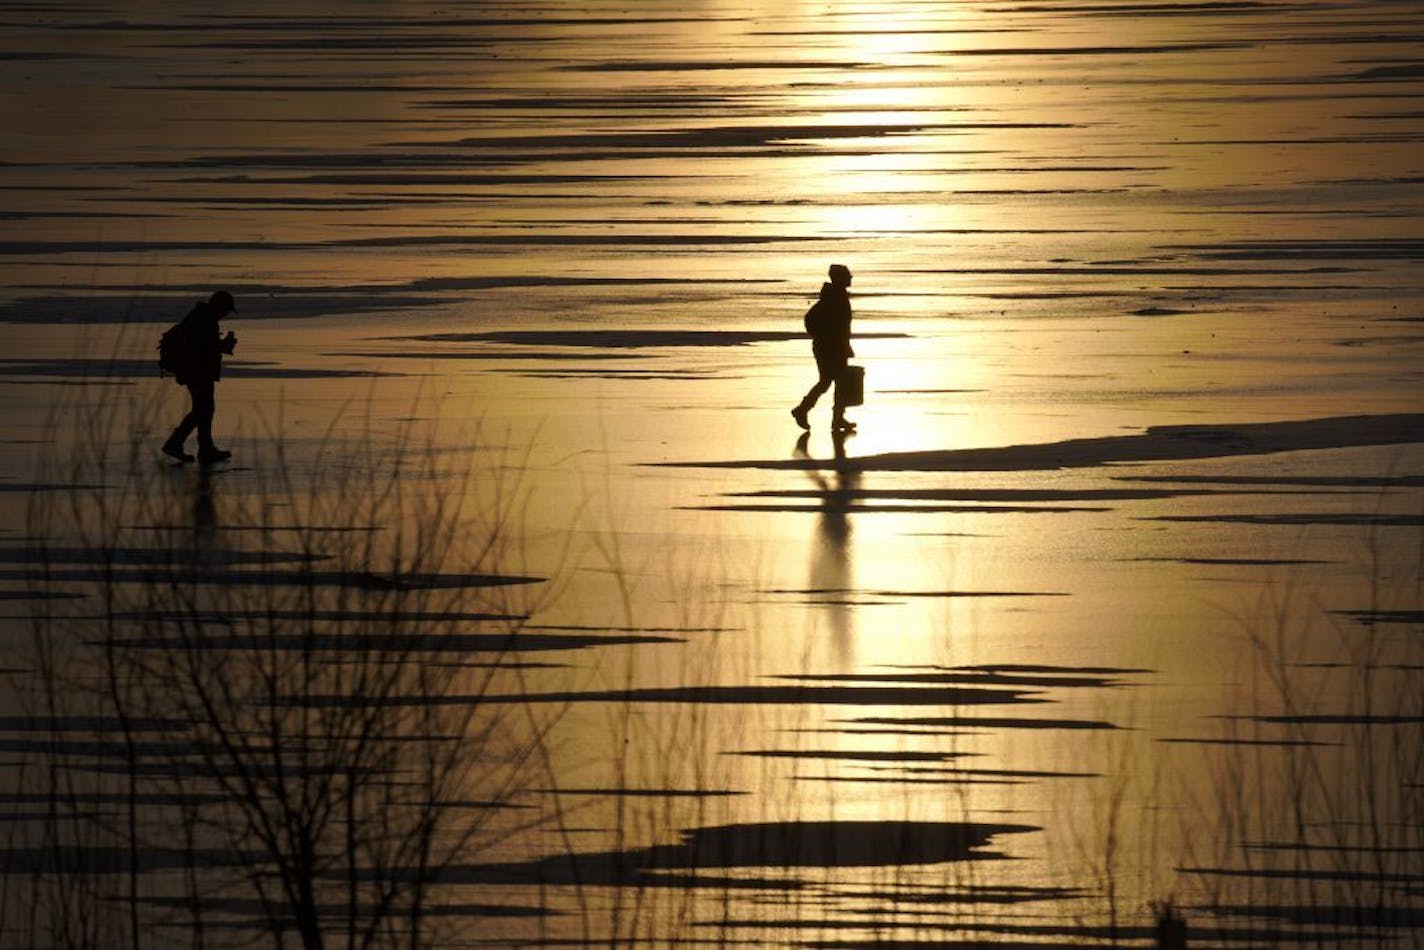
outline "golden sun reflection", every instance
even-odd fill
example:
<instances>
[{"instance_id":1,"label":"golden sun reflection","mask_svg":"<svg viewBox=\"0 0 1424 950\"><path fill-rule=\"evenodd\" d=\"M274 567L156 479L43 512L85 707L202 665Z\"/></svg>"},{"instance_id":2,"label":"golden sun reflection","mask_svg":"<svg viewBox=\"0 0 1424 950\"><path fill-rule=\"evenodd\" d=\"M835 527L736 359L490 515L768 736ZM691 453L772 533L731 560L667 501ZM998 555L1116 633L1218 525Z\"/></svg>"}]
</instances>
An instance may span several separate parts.
<instances>
[{"instance_id":1,"label":"golden sun reflection","mask_svg":"<svg viewBox=\"0 0 1424 950\"><path fill-rule=\"evenodd\" d=\"M10 14L0 72L9 236L0 243L0 556L2 915L16 947L181 936L365 934L397 944L937 946L981 937L1023 947L1152 941L1152 907L1175 901L1217 945L1403 943L1424 915L1419 867L1422 470L1418 41L1395 0L1323 3L1172 2L972 4L956 0L699 0L693 3L262 4L240 19L177 0L48 0L41 18ZM832 432L835 396L793 409L822 373L802 318L834 262L852 269L852 362L867 372L855 433ZM161 329L220 286L236 293L238 347L215 397L159 376L152 353ZM212 400L232 464L186 467L161 444L169 424Z\"/></svg>"},{"instance_id":2,"label":"golden sun reflection","mask_svg":"<svg viewBox=\"0 0 1424 950\"><path fill-rule=\"evenodd\" d=\"M860 426L848 450L855 455L924 450L936 447L958 447L982 440L994 441L992 433L983 433L974 408L987 387L985 367L978 361L963 332L928 334L922 322L881 321L867 315L858 319L861 333L906 333L904 338L855 340L856 362L867 366L867 402L853 413ZM859 304L862 313L874 305Z\"/></svg>"},{"instance_id":3,"label":"golden sun reflection","mask_svg":"<svg viewBox=\"0 0 1424 950\"><path fill-rule=\"evenodd\" d=\"M964 226L960 210L944 200L944 171L956 169L961 160L955 152L979 152L996 146L985 142L980 128L972 145L961 143L954 125L966 108L978 109L985 91L957 89L943 69L941 50L954 31L966 28L956 13L951 24L942 12L931 18L900 7L844 10L833 4L823 18L829 25L820 36L826 57L861 64L857 69L842 71L835 83L816 86L804 99L806 113L829 126L863 128L864 136L838 138L832 147L802 157L795 181L817 204L808 223L820 233L839 236L877 236L950 230Z\"/></svg>"}]
</instances>

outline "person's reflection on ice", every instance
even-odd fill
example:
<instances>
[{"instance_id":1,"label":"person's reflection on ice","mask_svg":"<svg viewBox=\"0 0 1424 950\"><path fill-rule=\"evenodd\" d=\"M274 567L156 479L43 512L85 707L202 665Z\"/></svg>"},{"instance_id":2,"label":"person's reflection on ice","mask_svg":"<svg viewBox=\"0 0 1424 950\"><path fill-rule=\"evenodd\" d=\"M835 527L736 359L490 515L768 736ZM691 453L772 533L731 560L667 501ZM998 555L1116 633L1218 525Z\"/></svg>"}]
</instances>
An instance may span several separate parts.
<instances>
[{"instance_id":1,"label":"person's reflection on ice","mask_svg":"<svg viewBox=\"0 0 1424 950\"><path fill-rule=\"evenodd\" d=\"M821 503L815 538L812 545L808 589L824 599L831 632L834 657L844 668L852 664L854 648L854 612L850 600L854 586L851 544L852 528L849 516L859 487L860 473L837 464L830 479L820 470L808 469L807 473L817 487ZM839 462L845 459L846 432L832 432L834 458ZM799 436L793 455L808 459L809 431Z\"/></svg>"},{"instance_id":2,"label":"person's reflection on ice","mask_svg":"<svg viewBox=\"0 0 1424 950\"><path fill-rule=\"evenodd\" d=\"M193 484L192 507L192 546L195 562L200 562L211 558L217 547L218 523L214 492L215 483L212 474L205 468L201 468L196 471Z\"/></svg>"}]
</instances>

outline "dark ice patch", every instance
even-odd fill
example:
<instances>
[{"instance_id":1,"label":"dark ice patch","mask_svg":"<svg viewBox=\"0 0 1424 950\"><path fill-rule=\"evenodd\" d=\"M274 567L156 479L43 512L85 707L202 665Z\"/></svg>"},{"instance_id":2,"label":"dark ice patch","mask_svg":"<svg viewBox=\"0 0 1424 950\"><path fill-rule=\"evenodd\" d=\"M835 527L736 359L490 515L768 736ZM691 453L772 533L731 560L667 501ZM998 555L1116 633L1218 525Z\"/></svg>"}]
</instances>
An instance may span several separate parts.
<instances>
[{"instance_id":1,"label":"dark ice patch","mask_svg":"<svg viewBox=\"0 0 1424 950\"><path fill-rule=\"evenodd\" d=\"M707 887L794 890L804 886L798 878L774 880L701 875L701 869L804 869L888 867L1002 859L1004 854L986 849L997 836L1040 831L1036 825L894 821L789 821L704 827L683 832L680 843L619 851L565 854L530 862L451 866L437 873L436 881L443 884L555 884L666 887Z\"/></svg>"},{"instance_id":2,"label":"dark ice patch","mask_svg":"<svg viewBox=\"0 0 1424 950\"><path fill-rule=\"evenodd\" d=\"M683 347L725 347L807 340L805 332L671 329L563 329L559 330L517 330L441 333L382 339L430 342L472 343L624 349ZM882 333L878 334L858 334L857 339L903 339L910 335L901 333Z\"/></svg>"},{"instance_id":3,"label":"dark ice patch","mask_svg":"<svg viewBox=\"0 0 1424 950\"><path fill-rule=\"evenodd\" d=\"M1306 420L1209 426L1197 425L1152 426L1138 435L1092 437L1055 442L977 449L917 451L823 460L805 458L642 463L653 467L683 467L855 471L1034 471L1089 467L1128 462L1173 461L1424 442L1424 412L1373 415L1341 416Z\"/></svg>"}]
</instances>

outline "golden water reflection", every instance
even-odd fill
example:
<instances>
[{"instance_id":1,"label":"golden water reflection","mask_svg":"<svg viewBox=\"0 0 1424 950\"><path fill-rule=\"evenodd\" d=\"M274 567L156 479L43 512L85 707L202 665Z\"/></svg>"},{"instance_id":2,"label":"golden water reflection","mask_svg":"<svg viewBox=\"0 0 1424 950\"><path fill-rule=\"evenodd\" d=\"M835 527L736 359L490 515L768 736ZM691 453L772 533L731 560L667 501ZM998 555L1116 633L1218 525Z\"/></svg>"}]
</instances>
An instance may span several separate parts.
<instances>
[{"instance_id":1,"label":"golden water reflection","mask_svg":"<svg viewBox=\"0 0 1424 950\"><path fill-rule=\"evenodd\" d=\"M223 789L190 722L125 735L99 672L191 656L203 674L267 656L322 683L398 670L414 692L384 695L382 749L402 763L469 728L435 825L461 846L448 875L430 880L440 938L493 942L883 944L887 941L1150 942L1153 902L1172 898L1222 946L1281 939L1366 946L1411 934L1417 867L1419 421L1416 50L1393 5L1055 5L695 3L680 11L555 3L510 16L469 8L334 13L296 3L233 20L163 1L106 18L58 3L43 23L14 15L0 98L8 140L0 370L0 594L6 743L7 913L25 946L55 943L49 922L95 921L91 943L157 922L208 941L296 918L249 888L250 840L190 841L176 866L171 833L229 830L203 797L141 799L143 871L126 875L124 832L103 817L133 807L130 790ZM154 466L152 447L183 392L151 370L154 332L219 284L238 293L243 343L220 388L218 424L236 461L203 474ZM800 317L831 261L855 269L856 346L870 389L855 436L798 435L787 412L813 368ZM312 734L362 705L255 703L269 728L238 731L269 774L319 752ZM68 796L59 827L19 793L49 775L105 799ZM321 877L327 923L343 934L350 894ZM114 874L43 862L97 844ZM416 797L363 813L362 832L431 804ZM344 764L391 802L421 787ZM179 653L110 640L199 632ZM68 852L31 846L55 829L93 834ZM352 857L339 821L323 829L333 862ZM287 715L306 723L288 742L265 738ZM104 918L129 884L144 900ZM52 699L79 719L33 718Z\"/></svg>"}]
</instances>

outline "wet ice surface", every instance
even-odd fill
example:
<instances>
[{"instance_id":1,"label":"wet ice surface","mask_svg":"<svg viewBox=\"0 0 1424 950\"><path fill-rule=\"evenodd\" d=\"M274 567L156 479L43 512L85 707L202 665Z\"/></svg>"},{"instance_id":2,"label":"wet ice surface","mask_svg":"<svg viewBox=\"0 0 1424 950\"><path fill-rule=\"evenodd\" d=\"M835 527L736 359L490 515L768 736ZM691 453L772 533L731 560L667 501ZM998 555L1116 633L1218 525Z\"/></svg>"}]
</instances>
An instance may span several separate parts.
<instances>
[{"instance_id":1,"label":"wet ice surface","mask_svg":"<svg viewBox=\"0 0 1424 950\"><path fill-rule=\"evenodd\" d=\"M260 842L201 823L244 792L268 805L281 787L363 787L361 827L387 829L422 809L443 816L424 927L455 940L818 946L1149 943L1153 904L1171 900L1212 945L1406 940L1418 922L1421 437L1420 38L1395 4L886 4L857 11L543 3L506 13L475 2L393 13L266 4L212 17L172 3L6 11L0 102L5 124L0 381L0 607L10 694L0 724L10 880L80 881L3 924L8 944L42 943L73 902L125 894L148 926L238 943L300 902L241 872L266 867ZM218 285L237 295L239 348L220 387L217 428L235 461L206 473L161 464L155 450L184 400L151 366L157 331ZM867 394L855 436L832 440L824 401L803 437L786 413L813 379L800 317L832 260L850 265ZM347 881L415 881L419 856L378 833L352 851L338 822L324 827L315 910L332 929L378 913ZM432 780L407 742L389 760L321 757L310 723L409 731L434 748L458 730L475 736L466 767ZM285 675L224 743L200 708L175 705L175 673L223 669L229 685ZM108 669L155 689L104 705ZM480 550L494 522L510 543Z\"/></svg>"}]
</instances>

